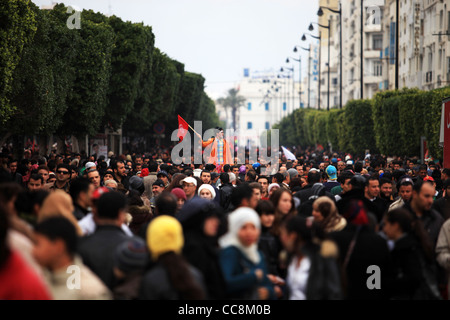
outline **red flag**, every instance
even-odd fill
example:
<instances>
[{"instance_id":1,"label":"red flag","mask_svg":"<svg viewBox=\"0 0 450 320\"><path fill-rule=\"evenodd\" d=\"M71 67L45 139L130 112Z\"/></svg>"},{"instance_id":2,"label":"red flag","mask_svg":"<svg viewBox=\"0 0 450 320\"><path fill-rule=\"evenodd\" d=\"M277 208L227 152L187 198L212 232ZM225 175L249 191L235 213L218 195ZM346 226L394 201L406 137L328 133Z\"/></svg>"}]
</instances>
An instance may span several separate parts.
<instances>
[{"instance_id":1,"label":"red flag","mask_svg":"<svg viewBox=\"0 0 450 320\"><path fill-rule=\"evenodd\" d=\"M178 116L178 123L179 121L178 129L178 133L177 135L181 142L188 131L188 127L189 127L187 122L179 115Z\"/></svg>"}]
</instances>

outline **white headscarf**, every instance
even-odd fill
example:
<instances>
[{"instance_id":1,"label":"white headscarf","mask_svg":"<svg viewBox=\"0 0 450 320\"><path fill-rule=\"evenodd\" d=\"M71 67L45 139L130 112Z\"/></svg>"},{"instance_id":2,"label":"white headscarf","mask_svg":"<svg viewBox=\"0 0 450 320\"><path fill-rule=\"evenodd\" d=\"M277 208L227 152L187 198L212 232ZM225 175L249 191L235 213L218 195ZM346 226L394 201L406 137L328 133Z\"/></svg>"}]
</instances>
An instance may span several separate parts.
<instances>
[{"instance_id":1,"label":"white headscarf","mask_svg":"<svg viewBox=\"0 0 450 320\"><path fill-rule=\"evenodd\" d=\"M212 199L214 199L216 197L216 193L214 189L211 185L207 184L203 184L199 187L198 192L199 197L201 192L204 188L205 189L209 190L212 195Z\"/></svg>"},{"instance_id":2,"label":"white headscarf","mask_svg":"<svg viewBox=\"0 0 450 320\"><path fill-rule=\"evenodd\" d=\"M225 248L230 246L234 246L238 248L249 260L256 264L260 263L260 256L258 250L258 245L256 242L248 247L243 246L238 237L238 232L246 223L250 223L254 224L257 229L260 230L260 219L256 211L250 208L246 207L241 207L232 212L228 217L228 232L218 240L221 248Z\"/></svg>"}]
</instances>

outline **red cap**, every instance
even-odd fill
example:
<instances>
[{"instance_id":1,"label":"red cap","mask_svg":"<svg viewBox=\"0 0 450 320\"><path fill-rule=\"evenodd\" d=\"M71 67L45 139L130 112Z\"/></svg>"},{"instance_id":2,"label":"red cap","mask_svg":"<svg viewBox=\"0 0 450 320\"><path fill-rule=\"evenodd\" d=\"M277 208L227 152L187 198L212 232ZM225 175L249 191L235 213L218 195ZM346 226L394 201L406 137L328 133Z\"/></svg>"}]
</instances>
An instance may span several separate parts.
<instances>
[{"instance_id":1,"label":"red cap","mask_svg":"<svg viewBox=\"0 0 450 320\"><path fill-rule=\"evenodd\" d=\"M141 171L140 177L144 177L149 175L149 169L147 168L143 168Z\"/></svg>"},{"instance_id":2,"label":"red cap","mask_svg":"<svg viewBox=\"0 0 450 320\"><path fill-rule=\"evenodd\" d=\"M435 181L433 177L429 176L427 176L422 180L425 181L433 181L434 182Z\"/></svg>"},{"instance_id":3,"label":"red cap","mask_svg":"<svg viewBox=\"0 0 450 320\"><path fill-rule=\"evenodd\" d=\"M100 187L95 190L94 191L92 195L92 200L95 201L99 199L104 193L107 193L111 191L111 190L106 187Z\"/></svg>"}]
</instances>

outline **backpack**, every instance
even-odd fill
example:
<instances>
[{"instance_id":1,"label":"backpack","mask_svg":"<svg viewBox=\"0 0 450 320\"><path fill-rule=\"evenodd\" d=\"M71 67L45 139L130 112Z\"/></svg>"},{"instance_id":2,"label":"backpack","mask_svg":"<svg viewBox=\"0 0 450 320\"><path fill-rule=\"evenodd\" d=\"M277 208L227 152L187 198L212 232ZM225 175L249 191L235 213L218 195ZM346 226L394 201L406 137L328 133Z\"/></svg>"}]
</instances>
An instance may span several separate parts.
<instances>
[{"instance_id":1,"label":"backpack","mask_svg":"<svg viewBox=\"0 0 450 320\"><path fill-rule=\"evenodd\" d=\"M312 206L314 201L318 198L325 195L326 191L326 188L322 185L317 184L312 186L312 195L306 200L308 201L301 202L299 207L298 208L298 213L299 215L304 217L308 217L312 215Z\"/></svg>"}]
</instances>

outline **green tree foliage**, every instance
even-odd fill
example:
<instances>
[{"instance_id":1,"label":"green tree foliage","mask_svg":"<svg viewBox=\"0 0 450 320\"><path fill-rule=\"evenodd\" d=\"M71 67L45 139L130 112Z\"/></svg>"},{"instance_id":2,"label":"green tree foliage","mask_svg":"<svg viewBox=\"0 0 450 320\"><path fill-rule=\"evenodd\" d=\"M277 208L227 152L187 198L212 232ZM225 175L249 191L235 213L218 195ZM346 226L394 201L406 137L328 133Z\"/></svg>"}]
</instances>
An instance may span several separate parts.
<instances>
[{"instance_id":1,"label":"green tree foliage","mask_svg":"<svg viewBox=\"0 0 450 320\"><path fill-rule=\"evenodd\" d=\"M36 5L29 3L37 19L37 30L32 41L24 46L21 61L14 73L13 91L11 100L16 108L13 115L6 124L5 128L16 134L24 133L29 134L51 134L62 124L62 117L68 106L66 101L67 95L71 90L75 77L75 73L72 66L74 62L75 54L73 47L75 34L66 26L65 21L57 13L58 9L50 11L40 10Z\"/></svg>"},{"instance_id":2,"label":"green tree foliage","mask_svg":"<svg viewBox=\"0 0 450 320\"><path fill-rule=\"evenodd\" d=\"M19 64L24 46L31 42L37 29L35 11L32 9L28 0L0 0L0 121L3 125L13 113L15 108L11 105L10 98L12 91L13 77L14 71Z\"/></svg>"},{"instance_id":3,"label":"green tree foliage","mask_svg":"<svg viewBox=\"0 0 450 320\"><path fill-rule=\"evenodd\" d=\"M96 23L84 18L81 12L82 24L81 29L73 29L72 32L78 32L80 36L75 46L76 56L74 63L74 67L76 71L76 76L71 94L67 97L69 106L63 117L63 124L58 131L60 134L80 136L87 134L94 135L99 131L108 102L107 96L111 70L111 60L112 52L115 41L115 35L113 30L106 22Z\"/></svg>"},{"instance_id":4,"label":"green tree foliage","mask_svg":"<svg viewBox=\"0 0 450 320\"><path fill-rule=\"evenodd\" d=\"M349 151L356 154L364 154L365 149L369 149L372 152L376 152L376 147L374 134L371 108L372 102L371 100L353 100L347 103L344 113L345 113L345 122L346 130L349 134L347 135Z\"/></svg>"}]
</instances>

